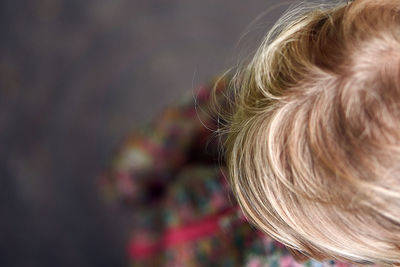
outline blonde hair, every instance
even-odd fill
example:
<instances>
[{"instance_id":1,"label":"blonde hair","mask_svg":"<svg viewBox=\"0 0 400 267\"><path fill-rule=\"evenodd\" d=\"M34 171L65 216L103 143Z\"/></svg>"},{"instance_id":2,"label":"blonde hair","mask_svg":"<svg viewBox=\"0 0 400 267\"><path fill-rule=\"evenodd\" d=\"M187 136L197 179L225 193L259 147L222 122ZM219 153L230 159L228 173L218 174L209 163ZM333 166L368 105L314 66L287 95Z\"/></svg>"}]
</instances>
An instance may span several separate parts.
<instances>
[{"instance_id":1,"label":"blonde hair","mask_svg":"<svg viewBox=\"0 0 400 267\"><path fill-rule=\"evenodd\" d=\"M307 7L303 4L285 15L269 33L256 53L252 61L235 75L231 83L233 114L228 120L226 145L226 159L230 174L231 187L244 213L250 222L301 255L309 256L317 259L332 258L341 259L356 263L376 263L386 265L400 265L400 0L357 0L351 3L340 3Z\"/></svg>"}]
</instances>

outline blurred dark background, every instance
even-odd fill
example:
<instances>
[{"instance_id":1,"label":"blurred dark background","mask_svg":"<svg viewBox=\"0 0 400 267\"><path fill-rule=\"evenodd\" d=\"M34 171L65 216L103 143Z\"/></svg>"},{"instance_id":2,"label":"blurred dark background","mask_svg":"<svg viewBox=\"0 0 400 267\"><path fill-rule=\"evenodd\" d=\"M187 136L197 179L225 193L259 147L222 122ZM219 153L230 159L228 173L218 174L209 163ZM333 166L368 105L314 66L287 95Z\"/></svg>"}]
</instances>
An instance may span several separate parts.
<instances>
[{"instance_id":1,"label":"blurred dark background","mask_svg":"<svg viewBox=\"0 0 400 267\"><path fill-rule=\"evenodd\" d=\"M149 0L145 1L131 0L1 0L0 5L0 261L0 266L125 266L123 239L119 230L118 211L108 209L96 186L98 175L110 160L114 148L132 129L149 120L164 106L181 95L212 78L236 62L238 41L257 15L280 1L274 0L192 0ZM255 43L287 6L285 4L268 13L263 23L253 24L249 33L243 37L244 43Z\"/></svg>"}]
</instances>

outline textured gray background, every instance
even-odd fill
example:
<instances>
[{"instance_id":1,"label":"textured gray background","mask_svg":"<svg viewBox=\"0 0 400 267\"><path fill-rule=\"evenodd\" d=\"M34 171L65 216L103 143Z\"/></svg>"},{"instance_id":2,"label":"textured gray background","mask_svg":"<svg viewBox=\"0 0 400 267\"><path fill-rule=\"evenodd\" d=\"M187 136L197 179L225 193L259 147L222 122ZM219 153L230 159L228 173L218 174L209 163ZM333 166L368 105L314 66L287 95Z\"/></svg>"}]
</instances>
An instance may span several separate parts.
<instances>
[{"instance_id":1,"label":"textured gray background","mask_svg":"<svg viewBox=\"0 0 400 267\"><path fill-rule=\"evenodd\" d=\"M160 109L187 91L207 81L235 63L240 53L246 54L288 4L270 11L264 19L250 27L250 31L236 49L239 40L255 17L280 1L274 0L144 0L36 0L4 1L0 5L0 266L119 266L124 264L123 249L118 224L118 211L106 209L96 189L97 174L104 168L111 157L113 149L129 131L151 119Z\"/></svg>"}]
</instances>

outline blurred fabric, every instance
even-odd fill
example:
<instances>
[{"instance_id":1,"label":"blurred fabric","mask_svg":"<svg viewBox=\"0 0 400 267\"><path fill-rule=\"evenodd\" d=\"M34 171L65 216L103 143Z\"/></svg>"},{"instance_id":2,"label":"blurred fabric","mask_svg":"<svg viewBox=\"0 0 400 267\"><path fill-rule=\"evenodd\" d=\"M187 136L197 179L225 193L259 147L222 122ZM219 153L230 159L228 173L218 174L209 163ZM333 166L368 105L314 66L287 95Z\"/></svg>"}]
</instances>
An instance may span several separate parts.
<instances>
[{"instance_id":1,"label":"blurred fabric","mask_svg":"<svg viewBox=\"0 0 400 267\"><path fill-rule=\"evenodd\" d=\"M107 209L97 190L97 177L112 156L113 149L132 129L149 120L163 107L184 93L205 82L234 64L235 46L252 19L280 1L254 0L249 1L231 0L216 1L210 0L193 1L177 0L144 1L110 0L3 0L0 5L0 209L2 217L0 221L0 266L121 266L125 265L123 239L119 231L118 211ZM288 4L284 4L269 12L268 21L274 21ZM264 33L268 24L260 24L255 29Z\"/></svg>"}]
</instances>

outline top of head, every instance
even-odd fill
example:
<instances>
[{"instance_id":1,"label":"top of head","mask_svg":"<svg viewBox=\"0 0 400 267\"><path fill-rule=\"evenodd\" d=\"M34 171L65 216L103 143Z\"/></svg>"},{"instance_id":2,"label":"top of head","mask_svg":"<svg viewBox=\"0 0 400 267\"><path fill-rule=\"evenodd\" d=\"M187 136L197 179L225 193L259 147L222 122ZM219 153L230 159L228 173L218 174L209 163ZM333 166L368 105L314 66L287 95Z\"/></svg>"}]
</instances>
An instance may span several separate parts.
<instances>
[{"instance_id":1,"label":"top of head","mask_svg":"<svg viewBox=\"0 0 400 267\"><path fill-rule=\"evenodd\" d=\"M250 63L236 74L232 82L234 89L234 113L229 120L227 144L227 158L233 190L245 214L253 224L291 248L318 259L330 257L357 262L373 262L387 265L400 263L400 0L357 0L348 4L344 3L329 7L321 6L309 8L299 7L283 17L267 36Z\"/></svg>"}]
</instances>

